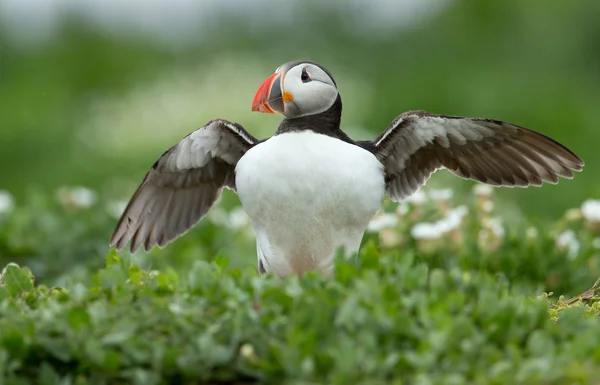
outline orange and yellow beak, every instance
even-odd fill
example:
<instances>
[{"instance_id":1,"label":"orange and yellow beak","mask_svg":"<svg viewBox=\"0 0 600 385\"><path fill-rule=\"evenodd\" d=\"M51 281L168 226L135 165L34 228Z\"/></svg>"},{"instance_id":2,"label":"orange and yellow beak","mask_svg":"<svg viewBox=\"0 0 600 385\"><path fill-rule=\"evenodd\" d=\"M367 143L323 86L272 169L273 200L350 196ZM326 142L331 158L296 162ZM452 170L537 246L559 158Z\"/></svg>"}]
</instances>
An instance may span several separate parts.
<instances>
[{"instance_id":1,"label":"orange and yellow beak","mask_svg":"<svg viewBox=\"0 0 600 385\"><path fill-rule=\"evenodd\" d=\"M272 114L284 112L284 101L282 95L280 80L281 78L280 74L276 72L264 81L257 91L253 99L252 106L252 111L268 113Z\"/></svg>"}]
</instances>

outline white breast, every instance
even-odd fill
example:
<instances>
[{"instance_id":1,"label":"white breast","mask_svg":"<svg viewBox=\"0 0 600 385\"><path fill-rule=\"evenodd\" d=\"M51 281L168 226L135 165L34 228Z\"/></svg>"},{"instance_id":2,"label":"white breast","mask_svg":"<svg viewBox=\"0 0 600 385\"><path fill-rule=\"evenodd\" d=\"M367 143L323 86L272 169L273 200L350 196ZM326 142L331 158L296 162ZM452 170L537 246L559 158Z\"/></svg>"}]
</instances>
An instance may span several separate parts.
<instances>
[{"instance_id":1,"label":"white breast","mask_svg":"<svg viewBox=\"0 0 600 385\"><path fill-rule=\"evenodd\" d=\"M259 258L267 270L272 270L279 276L319 269L329 271L333 266L333 259L338 248L343 247L347 255L358 250L365 229L380 205L384 192L383 166L373 154L359 147L328 136L307 131L279 134L250 149L239 161L236 168L236 188L242 204L250 218L257 237L257 249Z\"/></svg>"}]
</instances>

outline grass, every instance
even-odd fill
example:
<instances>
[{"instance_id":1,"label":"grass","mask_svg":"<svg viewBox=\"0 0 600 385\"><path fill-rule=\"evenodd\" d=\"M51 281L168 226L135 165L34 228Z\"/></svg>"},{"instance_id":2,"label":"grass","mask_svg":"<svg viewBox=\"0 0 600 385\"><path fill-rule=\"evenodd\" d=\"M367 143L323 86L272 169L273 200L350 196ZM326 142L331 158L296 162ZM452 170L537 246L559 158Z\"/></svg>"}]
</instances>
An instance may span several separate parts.
<instances>
[{"instance_id":1,"label":"grass","mask_svg":"<svg viewBox=\"0 0 600 385\"><path fill-rule=\"evenodd\" d=\"M452 198L449 192L432 191L400 205L386 204L384 213L373 221L357 260L339 260L333 278L314 273L301 278L257 277L252 233L239 210L228 208L227 196L199 226L164 250L132 255L107 251L105 243L115 220L106 208L109 203L59 199L59 204L42 195L31 196L26 204L0 215L0 262L5 265L0 282L0 384L159 384L163 383L218 384L229 383L358 384L597 384L600 377L600 310L598 224L590 214L574 208L551 224L498 216L489 190L480 190L474 196Z\"/></svg>"}]
</instances>

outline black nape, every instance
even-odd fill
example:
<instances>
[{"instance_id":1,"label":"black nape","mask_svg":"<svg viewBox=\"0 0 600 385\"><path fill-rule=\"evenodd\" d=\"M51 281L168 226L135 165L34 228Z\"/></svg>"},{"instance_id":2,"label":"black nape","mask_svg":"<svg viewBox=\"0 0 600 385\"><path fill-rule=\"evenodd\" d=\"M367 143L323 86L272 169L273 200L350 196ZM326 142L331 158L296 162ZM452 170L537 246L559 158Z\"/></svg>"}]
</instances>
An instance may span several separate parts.
<instances>
[{"instance_id":1,"label":"black nape","mask_svg":"<svg viewBox=\"0 0 600 385\"><path fill-rule=\"evenodd\" d=\"M331 136L352 144L356 143L345 133L340 128L342 109L342 104L341 97L338 93L337 99L329 109L321 113L289 119L285 117L281 122L275 134L276 135L284 133L309 130L321 134Z\"/></svg>"}]
</instances>

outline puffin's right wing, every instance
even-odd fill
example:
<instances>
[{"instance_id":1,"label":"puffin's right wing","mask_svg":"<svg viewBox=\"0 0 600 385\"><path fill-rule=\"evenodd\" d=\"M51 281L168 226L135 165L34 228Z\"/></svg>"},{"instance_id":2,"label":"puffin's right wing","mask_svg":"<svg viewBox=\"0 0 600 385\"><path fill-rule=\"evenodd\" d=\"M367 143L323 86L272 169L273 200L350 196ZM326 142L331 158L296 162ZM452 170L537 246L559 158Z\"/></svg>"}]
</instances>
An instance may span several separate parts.
<instances>
[{"instance_id":1,"label":"puffin's right wing","mask_svg":"<svg viewBox=\"0 0 600 385\"><path fill-rule=\"evenodd\" d=\"M573 178L573 171L581 171L584 165L583 161L567 148L548 137L525 128L497 120L431 114L424 111L409 111L398 116L390 125L371 145L376 156L384 166L387 194L393 201L400 201L410 196L420 188L437 169L446 168L457 176L497 186L524 187L532 185L539 186L545 181L554 184L558 182L558 176Z\"/></svg>"},{"instance_id":2,"label":"puffin's right wing","mask_svg":"<svg viewBox=\"0 0 600 385\"><path fill-rule=\"evenodd\" d=\"M110 245L121 250L130 240L130 249L132 253L143 244L146 251L157 245L161 247L190 229L210 208L220 194L223 186L235 190L235 167L238 161L258 140L248 133L241 125L224 120L218 119L209 122L204 126L190 134L168 150L156 161L131 199L120 219L110 241Z\"/></svg>"}]
</instances>

